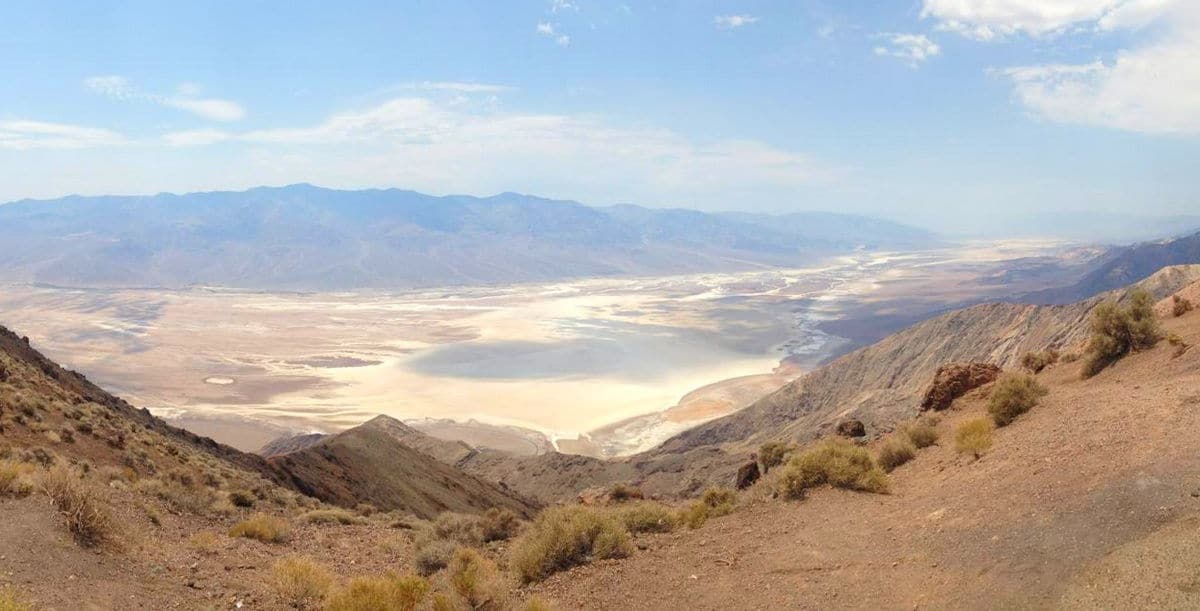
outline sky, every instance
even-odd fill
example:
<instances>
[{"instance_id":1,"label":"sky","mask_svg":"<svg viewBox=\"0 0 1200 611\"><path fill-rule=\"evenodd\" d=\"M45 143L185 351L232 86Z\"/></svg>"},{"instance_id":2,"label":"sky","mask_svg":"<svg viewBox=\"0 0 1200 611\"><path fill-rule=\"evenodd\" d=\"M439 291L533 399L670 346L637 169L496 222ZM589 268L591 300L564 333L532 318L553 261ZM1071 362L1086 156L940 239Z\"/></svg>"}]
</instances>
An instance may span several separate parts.
<instances>
[{"instance_id":1,"label":"sky","mask_svg":"<svg viewBox=\"0 0 1200 611\"><path fill-rule=\"evenodd\" d=\"M1011 217L1048 212L1122 212L1173 214L1200 212L1200 1L1193 0L993 0L604 2L588 0L325 2L72 2L5 0L0 15L0 201L79 194L134 194L232 189L306 182L334 188L400 187L435 194L521 192L588 203L774 212L825 210L871 214L940 229L962 229Z\"/></svg>"}]
</instances>

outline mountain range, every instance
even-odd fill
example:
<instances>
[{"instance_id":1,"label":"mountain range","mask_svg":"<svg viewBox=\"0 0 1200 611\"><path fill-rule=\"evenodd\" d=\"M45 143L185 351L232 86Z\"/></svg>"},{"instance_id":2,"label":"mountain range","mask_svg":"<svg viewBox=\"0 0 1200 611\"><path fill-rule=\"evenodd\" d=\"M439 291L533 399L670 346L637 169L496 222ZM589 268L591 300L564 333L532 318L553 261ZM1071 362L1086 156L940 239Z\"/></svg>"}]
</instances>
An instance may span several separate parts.
<instances>
[{"instance_id":1,"label":"mountain range","mask_svg":"<svg viewBox=\"0 0 1200 611\"><path fill-rule=\"evenodd\" d=\"M923 230L879 219L828 213L801 213L778 216L647 208L623 205L601 208L513 193L482 197L456 195L437 197L400 189L341 191L299 184L283 187L180 195L72 197L42 201L26 200L0 205L0 281L83 287L177 288L198 285L274 290L386 289L549 280L582 277L735 270L766 266L794 266L857 249L908 249L935 244L937 236Z\"/></svg>"}]
</instances>

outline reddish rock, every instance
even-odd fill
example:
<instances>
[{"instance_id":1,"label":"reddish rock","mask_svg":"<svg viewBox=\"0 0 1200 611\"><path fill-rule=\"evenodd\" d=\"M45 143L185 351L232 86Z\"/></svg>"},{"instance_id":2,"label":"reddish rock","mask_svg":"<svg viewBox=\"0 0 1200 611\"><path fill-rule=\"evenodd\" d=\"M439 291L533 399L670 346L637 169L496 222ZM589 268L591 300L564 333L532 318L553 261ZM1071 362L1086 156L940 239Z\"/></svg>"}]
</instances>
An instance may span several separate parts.
<instances>
[{"instance_id":1,"label":"reddish rock","mask_svg":"<svg viewBox=\"0 0 1200 611\"><path fill-rule=\"evenodd\" d=\"M1001 368L992 364L980 362L971 362L967 363L948 363L939 367L932 382L925 392L921 404L921 410L943 410L949 407L954 400L971 390L995 380L1001 372Z\"/></svg>"},{"instance_id":2,"label":"reddish rock","mask_svg":"<svg viewBox=\"0 0 1200 611\"><path fill-rule=\"evenodd\" d=\"M836 434L843 437L853 438L866 436L866 431L865 426L860 420L854 419L848 419L840 422L836 428Z\"/></svg>"}]
</instances>

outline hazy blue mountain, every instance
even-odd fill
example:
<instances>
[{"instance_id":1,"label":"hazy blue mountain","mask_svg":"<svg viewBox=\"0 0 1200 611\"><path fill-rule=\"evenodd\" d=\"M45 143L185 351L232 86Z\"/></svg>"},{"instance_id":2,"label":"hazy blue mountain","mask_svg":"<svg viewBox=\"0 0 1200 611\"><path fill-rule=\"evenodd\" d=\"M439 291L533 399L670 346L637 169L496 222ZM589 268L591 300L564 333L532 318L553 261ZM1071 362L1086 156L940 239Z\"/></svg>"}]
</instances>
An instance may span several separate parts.
<instances>
[{"instance_id":1,"label":"hazy blue mountain","mask_svg":"<svg viewBox=\"0 0 1200 611\"><path fill-rule=\"evenodd\" d=\"M0 280L75 286L179 287L197 284L269 289L395 288L558 279L571 277L728 270L757 265L796 265L856 248L906 248L932 244L936 238L928 232L886 221L824 213L769 216L651 209L628 205L603 208L512 193L482 198L467 196L438 197L402 190L339 191L304 185L182 195L70 197L46 201L22 201L0 206Z\"/></svg>"},{"instance_id":2,"label":"hazy blue mountain","mask_svg":"<svg viewBox=\"0 0 1200 611\"><path fill-rule=\"evenodd\" d=\"M1103 259L1103 263L1083 276L1079 281L1069 286L1038 291L1021 297L1022 301L1045 304L1064 304L1088 298L1102 292L1129 285L1151 275L1166 266L1200 263L1200 232L1186 237L1141 243L1115 249Z\"/></svg>"}]
</instances>

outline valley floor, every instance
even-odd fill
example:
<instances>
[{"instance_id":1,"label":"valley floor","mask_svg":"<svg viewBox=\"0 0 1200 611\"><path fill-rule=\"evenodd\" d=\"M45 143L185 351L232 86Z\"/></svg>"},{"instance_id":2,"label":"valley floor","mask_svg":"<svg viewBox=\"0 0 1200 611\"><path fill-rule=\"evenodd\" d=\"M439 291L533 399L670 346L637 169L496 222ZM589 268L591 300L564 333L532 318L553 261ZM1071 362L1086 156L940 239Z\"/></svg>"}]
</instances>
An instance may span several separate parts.
<instances>
[{"instance_id":1,"label":"valley floor","mask_svg":"<svg viewBox=\"0 0 1200 611\"><path fill-rule=\"evenodd\" d=\"M659 536L644 542L645 549L628 560L594 564L556 575L538 590L570 609L1080 608L1200 608L1200 569L1194 553L1200 538L1200 353L1193 349L1178 357L1165 341L1150 352L1129 357L1091 380L1079 380L1077 364L1058 364L1039 376L1051 391L1038 407L995 433L995 445L979 461L955 453L950 433L956 423L984 413L986 400L979 390L959 400L940 422L941 441L892 473L892 494L878 495L823 489L796 503L770 499L763 483L758 500L700 530ZM1200 341L1200 314L1166 322L1168 328L1192 345Z\"/></svg>"}]
</instances>

